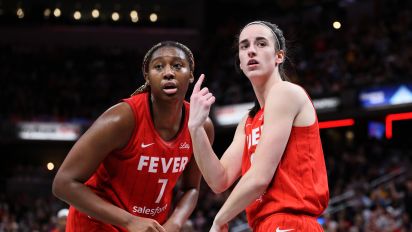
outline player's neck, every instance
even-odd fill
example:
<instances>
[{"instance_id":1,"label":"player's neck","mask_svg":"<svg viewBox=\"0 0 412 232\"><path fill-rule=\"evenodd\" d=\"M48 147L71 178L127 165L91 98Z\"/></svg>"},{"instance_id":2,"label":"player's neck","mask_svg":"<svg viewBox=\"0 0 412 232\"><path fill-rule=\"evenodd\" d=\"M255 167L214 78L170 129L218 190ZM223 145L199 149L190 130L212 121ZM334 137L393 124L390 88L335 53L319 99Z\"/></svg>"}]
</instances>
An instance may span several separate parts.
<instances>
[{"instance_id":1,"label":"player's neck","mask_svg":"<svg viewBox=\"0 0 412 232\"><path fill-rule=\"evenodd\" d=\"M165 140L170 140L174 138L178 133L184 120L183 102L179 102L178 104L174 104L166 103L162 104L157 101L155 105L150 99L149 101L150 109L153 122L155 128L158 132L161 137Z\"/></svg>"},{"instance_id":2,"label":"player's neck","mask_svg":"<svg viewBox=\"0 0 412 232\"><path fill-rule=\"evenodd\" d=\"M276 73L275 73L264 81L260 83L256 84L257 83L252 83L252 86L254 90L256 96L261 107L263 107L264 106L268 95L271 88L278 83L282 82L282 80L278 72Z\"/></svg>"}]
</instances>

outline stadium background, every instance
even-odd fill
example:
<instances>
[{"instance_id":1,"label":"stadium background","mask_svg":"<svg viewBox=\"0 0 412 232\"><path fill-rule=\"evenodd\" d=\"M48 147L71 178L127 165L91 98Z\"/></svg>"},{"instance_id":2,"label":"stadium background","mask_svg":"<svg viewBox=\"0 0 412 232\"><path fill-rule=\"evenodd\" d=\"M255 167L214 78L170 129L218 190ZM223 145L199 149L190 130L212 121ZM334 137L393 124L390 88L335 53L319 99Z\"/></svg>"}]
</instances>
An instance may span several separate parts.
<instances>
[{"instance_id":1,"label":"stadium background","mask_svg":"<svg viewBox=\"0 0 412 232\"><path fill-rule=\"evenodd\" d=\"M392 0L296 0L290 1L270 0L232 0L192 1L188 0L98 1L28 1L0 0L0 196L0 231L49 231L55 226L57 210L67 206L51 195L51 183L56 171L76 139L105 109L131 94L142 83L141 64L145 52L151 45L163 40L176 40L188 45L195 54L196 66L195 76L205 73L207 77L206 84L218 98L211 115L216 127L215 152L220 155L232 140L235 121L253 99L253 93L246 78L235 71L233 43L235 36L246 22L258 19L266 20L279 24L284 31L289 44L288 74L292 81L305 87L314 101L322 127L321 134L327 164L331 201L327 211L319 220L327 231L412 231L412 179L410 167L412 149L410 131L412 127L412 5L410 1ZM207 231L215 214L228 194L215 195L203 184L198 206L191 218L191 226L186 231ZM231 222L231 231L248 231L243 214Z\"/></svg>"}]
</instances>

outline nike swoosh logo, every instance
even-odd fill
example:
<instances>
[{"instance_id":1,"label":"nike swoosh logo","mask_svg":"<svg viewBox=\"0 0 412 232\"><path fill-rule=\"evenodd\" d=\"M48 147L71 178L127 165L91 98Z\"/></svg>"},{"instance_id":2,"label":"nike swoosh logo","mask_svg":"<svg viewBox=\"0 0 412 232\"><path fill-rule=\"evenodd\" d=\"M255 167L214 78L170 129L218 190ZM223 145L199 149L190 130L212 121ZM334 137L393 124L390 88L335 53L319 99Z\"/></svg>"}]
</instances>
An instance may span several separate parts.
<instances>
[{"instance_id":1,"label":"nike swoosh logo","mask_svg":"<svg viewBox=\"0 0 412 232\"><path fill-rule=\"evenodd\" d=\"M295 229L280 229L278 226L276 229L276 232L285 232L292 231Z\"/></svg>"},{"instance_id":2,"label":"nike swoosh logo","mask_svg":"<svg viewBox=\"0 0 412 232\"><path fill-rule=\"evenodd\" d=\"M154 144L155 143L144 144L142 141L141 146L143 148L145 148L150 146Z\"/></svg>"}]
</instances>

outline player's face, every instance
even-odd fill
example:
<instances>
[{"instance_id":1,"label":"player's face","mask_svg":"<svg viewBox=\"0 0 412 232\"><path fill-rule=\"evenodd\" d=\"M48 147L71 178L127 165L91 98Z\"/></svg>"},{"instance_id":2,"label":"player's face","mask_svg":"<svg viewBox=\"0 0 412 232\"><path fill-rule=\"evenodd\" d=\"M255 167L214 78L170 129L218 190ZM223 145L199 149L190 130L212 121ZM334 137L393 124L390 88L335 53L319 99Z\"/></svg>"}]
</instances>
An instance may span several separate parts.
<instances>
[{"instance_id":1,"label":"player's face","mask_svg":"<svg viewBox=\"0 0 412 232\"><path fill-rule=\"evenodd\" d=\"M276 59L276 55L274 37L270 29L265 26L258 24L252 24L243 29L239 37L239 53L240 67L246 76L250 79L261 76L269 76L273 73L275 69Z\"/></svg>"},{"instance_id":2,"label":"player's face","mask_svg":"<svg viewBox=\"0 0 412 232\"><path fill-rule=\"evenodd\" d=\"M166 99L178 99L183 100L187 91L189 84L193 81L193 77L188 59L185 54L181 49L174 47L161 47L153 53L153 54L148 67L148 73L146 77L151 87L151 91L154 96Z\"/></svg>"}]
</instances>

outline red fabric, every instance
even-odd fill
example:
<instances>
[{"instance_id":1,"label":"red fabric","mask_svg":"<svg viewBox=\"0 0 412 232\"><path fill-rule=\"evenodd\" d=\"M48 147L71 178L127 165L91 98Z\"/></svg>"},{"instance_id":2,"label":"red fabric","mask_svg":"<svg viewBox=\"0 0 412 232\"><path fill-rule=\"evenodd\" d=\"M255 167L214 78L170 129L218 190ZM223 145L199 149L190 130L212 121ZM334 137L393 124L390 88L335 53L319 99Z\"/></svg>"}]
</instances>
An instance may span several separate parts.
<instances>
[{"instance_id":1,"label":"red fabric","mask_svg":"<svg viewBox=\"0 0 412 232\"><path fill-rule=\"evenodd\" d=\"M306 215L316 217L320 215L326 208L328 204L329 195L326 168L322 149L317 119L313 125L305 127L292 127L291 133L288 143L272 180L265 193L246 208L247 218L251 227L255 227L258 223L271 215L282 213L297 215ZM248 118L245 125L246 140L242 162L242 176L246 173L251 165L250 157L254 153L260 137L262 127L264 123L264 111L262 108L254 118ZM275 231L275 227L269 231Z\"/></svg>"},{"instance_id":2,"label":"red fabric","mask_svg":"<svg viewBox=\"0 0 412 232\"><path fill-rule=\"evenodd\" d=\"M123 100L130 105L134 113L136 124L134 132L128 144L124 149L109 154L101 164L93 175L86 183L94 192L104 199L119 207L124 209L137 216L155 219L162 225L167 219L171 209L173 189L183 171L185 166L189 163L193 152L191 139L187 126L189 110L189 104L185 101L185 116L183 126L174 140L165 142L159 135L155 129L150 113L148 93L143 93ZM86 222L90 224L90 227L96 226L96 221L92 221L78 213L74 213L74 215L69 215L68 222L72 226L67 228L76 228L76 230L67 230L70 231L80 231L75 227L77 221L82 221L81 227ZM70 212L72 213L77 211L72 208Z\"/></svg>"},{"instance_id":3,"label":"red fabric","mask_svg":"<svg viewBox=\"0 0 412 232\"><path fill-rule=\"evenodd\" d=\"M123 229L107 224L103 223L88 216L80 212L73 207L69 207L69 214L67 220L66 228L66 232L127 232L127 230Z\"/></svg>"},{"instance_id":4,"label":"red fabric","mask_svg":"<svg viewBox=\"0 0 412 232\"><path fill-rule=\"evenodd\" d=\"M253 232L313 232L322 232L324 231L321 226L316 220L316 218L307 216L300 216L288 214L273 214L265 219L265 220L259 223L257 227L253 228Z\"/></svg>"}]
</instances>

